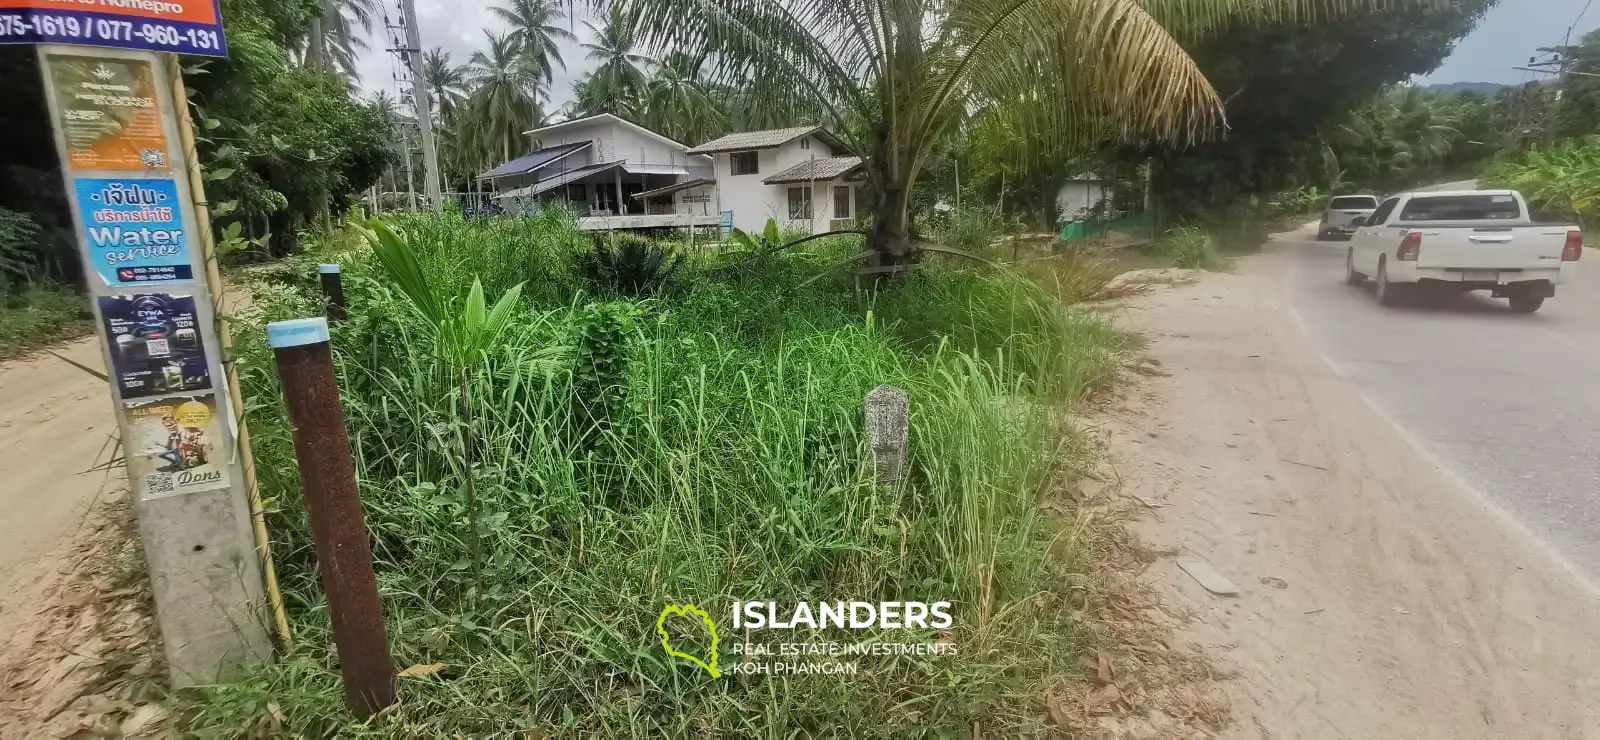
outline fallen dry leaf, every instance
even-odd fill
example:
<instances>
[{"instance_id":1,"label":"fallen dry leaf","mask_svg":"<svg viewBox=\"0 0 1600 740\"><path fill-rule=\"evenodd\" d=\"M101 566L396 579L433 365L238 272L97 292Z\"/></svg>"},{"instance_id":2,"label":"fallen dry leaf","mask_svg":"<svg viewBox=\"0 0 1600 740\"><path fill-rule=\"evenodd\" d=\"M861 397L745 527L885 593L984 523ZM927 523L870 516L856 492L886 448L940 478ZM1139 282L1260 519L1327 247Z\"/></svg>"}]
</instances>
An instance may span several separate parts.
<instances>
[{"instance_id":1,"label":"fallen dry leaf","mask_svg":"<svg viewBox=\"0 0 1600 740\"><path fill-rule=\"evenodd\" d=\"M1103 684L1108 684L1112 681L1113 677L1110 659L1106 656L1104 652L1096 651L1097 660L1098 664L1097 669L1097 677L1099 682Z\"/></svg>"},{"instance_id":2,"label":"fallen dry leaf","mask_svg":"<svg viewBox=\"0 0 1600 740\"><path fill-rule=\"evenodd\" d=\"M1113 684L1106 684L1095 688L1088 693L1085 699L1085 708L1089 713L1100 714L1111 712L1114 706L1122 697L1120 690Z\"/></svg>"},{"instance_id":3,"label":"fallen dry leaf","mask_svg":"<svg viewBox=\"0 0 1600 740\"><path fill-rule=\"evenodd\" d=\"M284 715L279 705L275 702L269 701L266 707L268 713L272 721L272 729L275 731L281 730L285 721Z\"/></svg>"},{"instance_id":4,"label":"fallen dry leaf","mask_svg":"<svg viewBox=\"0 0 1600 740\"><path fill-rule=\"evenodd\" d=\"M1067 713L1059 697L1050 693L1047 697L1047 707L1049 715L1054 724L1059 727L1065 728L1070 726Z\"/></svg>"},{"instance_id":5,"label":"fallen dry leaf","mask_svg":"<svg viewBox=\"0 0 1600 740\"><path fill-rule=\"evenodd\" d=\"M419 664L413 665L399 672L398 676L402 678L422 677L438 673L448 666L442 663L436 663L434 664Z\"/></svg>"}]
</instances>

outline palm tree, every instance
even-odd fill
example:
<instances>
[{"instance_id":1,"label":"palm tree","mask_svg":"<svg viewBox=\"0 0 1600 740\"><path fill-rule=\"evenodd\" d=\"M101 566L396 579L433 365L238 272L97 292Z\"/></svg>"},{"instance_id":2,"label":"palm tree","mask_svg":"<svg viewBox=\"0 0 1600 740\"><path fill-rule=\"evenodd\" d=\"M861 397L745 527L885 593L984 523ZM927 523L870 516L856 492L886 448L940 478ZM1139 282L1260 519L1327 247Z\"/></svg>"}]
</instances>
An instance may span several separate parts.
<instances>
[{"instance_id":1,"label":"palm tree","mask_svg":"<svg viewBox=\"0 0 1600 740\"><path fill-rule=\"evenodd\" d=\"M1090 143L1111 134L1126 140L1192 141L1217 132L1224 113L1219 97L1180 43L1212 35L1239 22L1264 23L1315 18L1341 6L1367 7L1367 0L837 0L611 0L626 3L639 41L648 49L674 50L715 59L718 75L737 87L753 79L769 79L813 102L852 149L866 158L869 189L879 198L869 244L875 265L912 262L919 247L910 237L909 201L911 190L932 147L969 108L984 104L1014 106L1041 144Z\"/></svg>"},{"instance_id":2,"label":"palm tree","mask_svg":"<svg viewBox=\"0 0 1600 740\"><path fill-rule=\"evenodd\" d=\"M473 88L466 115L472 120L462 133L482 143L488 151L499 150L504 162L521 153L525 145L524 132L536 126L544 118L540 106L546 91L544 70L537 66L533 59L520 53L520 46L507 34L498 35L485 31L489 44L487 51L475 51L465 71L467 81Z\"/></svg>"},{"instance_id":3,"label":"palm tree","mask_svg":"<svg viewBox=\"0 0 1600 740\"><path fill-rule=\"evenodd\" d=\"M423 78L441 122L453 120L458 112L460 104L467 96L466 87L467 83L466 70L451 63L451 56L449 52L441 48L427 50L423 59Z\"/></svg>"},{"instance_id":4,"label":"palm tree","mask_svg":"<svg viewBox=\"0 0 1600 740\"><path fill-rule=\"evenodd\" d=\"M587 59L599 63L590 76L592 87L591 93L603 111L620 114L621 110L639 106L645 87L644 68L653 64L653 60L635 51L638 41L633 21L621 11L620 6L613 5L603 26L598 28L587 20L583 22L596 40L580 45L588 51Z\"/></svg>"},{"instance_id":5,"label":"palm tree","mask_svg":"<svg viewBox=\"0 0 1600 740\"><path fill-rule=\"evenodd\" d=\"M727 119L713 95L712 87L702 75L703 59L679 52L674 52L663 59L646 85L641 123L678 141L695 142L705 141L720 133Z\"/></svg>"},{"instance_id":6,"label":"palm tree","mask_svg":"<svg viewBox=\"0 0 1600 740\"><path fill-rule=\"evenodd\" d=\"M303 43L302 58L306 66L328 72L338 71L351 80L358 79L357 56L368 48L363 36L371 31L374 17L379 13L379 0L317 0L313 18Z\"/></svg>"},{"instance_id":7,"label":"palm tree","mask_svg":"<svg viewBox=\"0 0 1600 740\"><path fill-rule=\"evenodd\" d=\"M567 17L560 0L507 0L509 7L491 7L491 11L510 28L509 36L536 65L543 70L546 84L553 81L553 67L559 65L562 69L566 69L557 41L575 41L574 35L558 24Z\"/></svg>"}]
</instances>

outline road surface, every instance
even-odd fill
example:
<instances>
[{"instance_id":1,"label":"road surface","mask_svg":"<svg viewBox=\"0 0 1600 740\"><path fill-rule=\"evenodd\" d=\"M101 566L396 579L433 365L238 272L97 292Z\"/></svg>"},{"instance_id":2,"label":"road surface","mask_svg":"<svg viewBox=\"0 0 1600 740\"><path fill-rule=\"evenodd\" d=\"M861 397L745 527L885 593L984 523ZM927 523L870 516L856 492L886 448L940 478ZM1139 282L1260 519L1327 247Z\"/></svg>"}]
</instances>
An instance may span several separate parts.
<instances>
[{"instance_id":1,"label":"road surface","mask_svg":"<svg viewBox=\"0 0 1600 740\"><path fill-rule=\"evenodd\" d=\"M61 560L97 496L122 489L125 480L123 470L91 470L112 459L116 429L107 383L51 355L40 353L26 360L0 364L0 470L6 471L0 482L0 510L5 512L0 547L0 643L25 631L22 626L41 608L39 597L70 564ZM98 341L92 338L57 347L55 352L96 370L103 366Z\"/></svg>"},{"instance_id":2,"label":"road surface","mask_svg":"<svg viewBox=\"0 0 1600 740\"><path fill-rule=\"evenodd\" d=\"M1591 579L1600 583L1600 252L1589 250L1580 264L1575 283L1562 286L1537 315L1511 314L1505 302L1479 292L1460 298L1426 298L1402 309L1377 306L1370 287L1354 288L1342 284L1347 243L1311 241L1309 231L1276 246L1293 253L1290 275L1291 301L1314 345L1361 393L1448 470L1484 496Z\"/></svg>"},{"instance_id":3,"label":"road surface","mask_svg":"<svg viewBox=\"0 0 1600 740\"><path fill-rule=\"evenodd\" d=\"M1512 316L1499 304L1383 313L1359 290L1340 285L1341 247L1281 236L1235 269L1130 299L1120 320L1147 337L1152 361L1104 416L1086 425L1106 435L1111 480L1145 513L1133 525L1160 609L1173 623L1169 644L1179 656L1196 646L1215 669L1175 668L1184 676L1233 675L1215 687L1225 700L1202 699L1209 687L1150 693L1156 732L1118 736L1183 737L1188 727L1170 728L1170 718L1215 717L1225 705L1233 718L1220 738L1552 738L1600 738L1600 594L1547 544L1559 538L1573 557L1593 553L1584 491L1595 491L1592 458L1581 455L1597 410L1582 380L1593 359L1581 352L1584 303L1549 302L1550 315ZM1195 560L1231 581L1238 594L1220 596L1191 574Z\"/></svg>"}]
</instances>

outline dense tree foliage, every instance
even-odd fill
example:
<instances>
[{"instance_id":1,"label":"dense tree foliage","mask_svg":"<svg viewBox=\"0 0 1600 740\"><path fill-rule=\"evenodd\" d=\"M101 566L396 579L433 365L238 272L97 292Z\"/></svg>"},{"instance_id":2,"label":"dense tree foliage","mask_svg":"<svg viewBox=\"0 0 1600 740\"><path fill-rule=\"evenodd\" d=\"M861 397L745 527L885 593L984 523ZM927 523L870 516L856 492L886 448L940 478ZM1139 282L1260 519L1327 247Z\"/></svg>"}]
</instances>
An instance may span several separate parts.
<instances>
[{"instance_id":1,"label":"dense tree foliage","mask_svg":"<svg viewBox=\"0 0 1600 740\"><path fill-rule=\"evenodd\" d=\"M189 80L201 125L201 158L209 173L208 196L215 206L219 230L235 219L242 224L241 234L269 243L273 254L292 250L296 233L314 219L346 211L352 195L376 183L392 158L389 119L379 106L353 99L344 78L312 65L295 65L288 51L302 46L325 27L316 22L328 9L317 2L282 3L265 0L223 0L231 55L226 59L191 63Z\"/></svg>"},{"instance_id":2,"label":"dense tree foliage","mask_svg":"<svg viewBox=\"0 0 1600 740\"><path fill-rule=\"evenodd\" d=\"M1366 12L1338 23L1295 22L1263 27L1236 26L1193 46L1194 58L1226 104L1228 127L1226 136L1192 147L1149 146L1124 152L1124 161L1154 160L1154 183L1164 218L1185 218L1294 186L1313 183L1331 184L1336 173L1326 170L1328 140L1371 121L1351 120L1351 115L1389 87L1436 68L1449 54L1458 40L1471 30L1494 0L1454 0L1450 2L1395 7ZM1402 125L1431 126L1419 120Z\"/></svg>"}]
</instances>

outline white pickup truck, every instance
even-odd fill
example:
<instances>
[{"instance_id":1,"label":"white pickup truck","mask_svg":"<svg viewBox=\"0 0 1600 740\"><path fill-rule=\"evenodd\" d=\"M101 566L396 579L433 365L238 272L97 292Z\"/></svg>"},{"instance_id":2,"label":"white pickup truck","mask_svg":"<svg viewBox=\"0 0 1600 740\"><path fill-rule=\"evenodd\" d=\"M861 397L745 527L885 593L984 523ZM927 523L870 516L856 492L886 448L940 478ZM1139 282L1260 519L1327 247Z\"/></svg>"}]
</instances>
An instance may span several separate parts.
<instances>
[{"instance_id":1,"label":"white pickup truck","mask_svg":"<svg viewBox=\"0 0 1600 740\"><path fill-rule=\"evenodd\" d=\"M1511 310L1522 314L1537 311L1558 285L1571 278L1583 249L1583 235L1577 226L1534 224L1522 194L1508 190L1410 192L1386 199L1371 216L1360 220L1347 254L1346 279L1350 285L1363 285L1370 275L1377 281L1376 296L1381 305L1393 305L1423 284L1460 291L1491 290L1495 297L1509 297Z\"/></svg>"}]
</instances>

